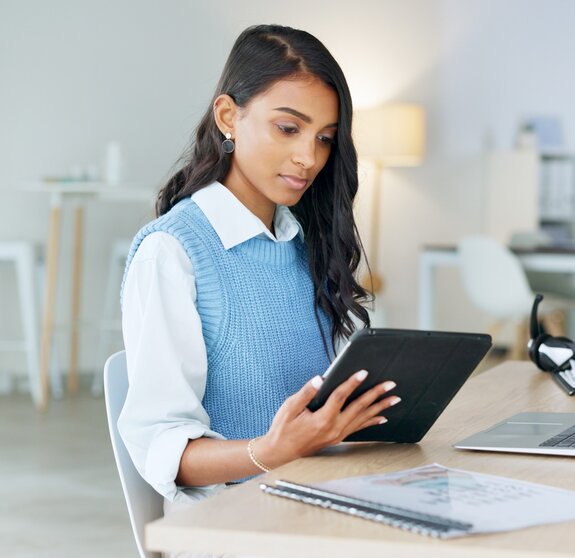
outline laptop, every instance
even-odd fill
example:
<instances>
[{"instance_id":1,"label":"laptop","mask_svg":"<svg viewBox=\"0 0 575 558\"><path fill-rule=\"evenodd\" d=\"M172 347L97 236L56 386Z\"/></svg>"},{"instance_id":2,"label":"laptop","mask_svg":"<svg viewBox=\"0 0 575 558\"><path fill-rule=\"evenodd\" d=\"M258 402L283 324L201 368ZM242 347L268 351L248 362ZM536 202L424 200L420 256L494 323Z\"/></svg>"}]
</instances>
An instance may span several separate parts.
<instances>
[{"instance_id":1,"label":"laptop","mask_svg":"<svg viewBox=\"0 0 575 558\"><path fill-rule=\"evenodd\" d=\"M473 435L455 444L454 447L459 449L557 455L571 456L575 457L575 413L533 412L525 412L514 415L486 430Z\"/></svg>"}]
</instances>

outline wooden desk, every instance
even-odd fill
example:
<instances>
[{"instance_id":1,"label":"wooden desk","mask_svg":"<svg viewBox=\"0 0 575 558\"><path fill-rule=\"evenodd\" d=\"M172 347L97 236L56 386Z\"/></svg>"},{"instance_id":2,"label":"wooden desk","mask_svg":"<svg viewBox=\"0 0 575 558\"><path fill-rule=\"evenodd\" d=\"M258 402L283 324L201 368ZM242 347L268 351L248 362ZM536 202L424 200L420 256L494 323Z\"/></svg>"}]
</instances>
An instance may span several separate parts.
<instances>
[{"instance_id":1,"label":"wooden desk","mask_svg":"<svg viewBox=\"0 0 575 558\"><path fill-rule=\"evenodd\" d=\"M257 487L261 480L270 481L281 478L298 482L315 482L348 476L389 472L436 462L446 466L505 476L575 490L575 460L567 457L539 456L454 450L451 446L462 438L520 411L542 411L575 412L575 398L568 396L546 375L527 362L508 362L473 378L465 385L419 445L344 444L316 456L295 461L259 478L229 489L187 510L147 525L147 547L152 550L226 553L284 558L315 557L345 558L365 556L372 558L415 557L438 558L485 557L512 558L573 556L575 522L548 525L493 535L479 535L443 541L409 533L369 521L264 494Z\"/></svg>"},{"instance_id":2,"label":"wooden desk","mask_svg":"<svg viewBox=\"0 0 575 558\"><path fill-rule=\"evenodd\" d=\"M418 329L434 330L435 314L434 296L435 286L435 271L440 267L459 267L459 256L455 246L427 246L421 252L419 258L418 299ZM514 250L525 270L530 271L554 273L568 273L575 274L575 247L541 247L536 249L520 249Z\"/></svg>"},{"instance_id":3,"label":"wooden desk","mask_svg":"<svg viewBox=\"0 0 575 558\"><path fill-rule=\"evenodd\" d=\"M80 304L84 229L84 205L88 199L102 199L120 202L142 202L151 204L154 194L153 189L93 182L50 183L40 182L25 185L25 189L32 192L50 194L50 216L46 262L46 275L41 335L40 366L40 395L37 404L39 410L46 410L49 390L48 381L49 367L54 329L54 320L59 270L60 237L62 208L67 200L74 204L74 224L73 237L71 310L70 327L70 356L68 378L68 392L75 393L78 388L78 355Z\"/></svg>"}]
</instances>

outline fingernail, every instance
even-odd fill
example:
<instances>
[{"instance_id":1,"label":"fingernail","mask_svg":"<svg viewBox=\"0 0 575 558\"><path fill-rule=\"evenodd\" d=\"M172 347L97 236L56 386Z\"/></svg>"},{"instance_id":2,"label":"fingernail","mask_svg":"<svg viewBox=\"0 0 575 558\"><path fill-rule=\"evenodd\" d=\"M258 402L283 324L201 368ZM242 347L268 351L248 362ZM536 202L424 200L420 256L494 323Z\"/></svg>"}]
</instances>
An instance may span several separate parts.
<instances>
[{"instance_id":1,"label":"fingernail","mask_svg":"<svg viewBox=\"0 0 575 558\"><path fill-rule=\"evenodd\" d=\"M323 382L322 378L318 375L311 379L311 384L315 389L319 389L321 386Z\"/></svg>"},{"instance_id":2,"label":"fingernail","mask_svg":"<svg viewBox=\"0 0 575 558\"><path fill-rule=\"evenodd\" d=\"M380 421L379 419L379 424L383 424L388 422L388 419L384 418L386 417L381 417Z\"/></svg>"},{"instance_id":3,"label":"fingernail","mask_svg":"<svg viewBox=\"0 0 575 558\"><path fill-rule=\"evenodd\" d=\"M390 401L390 405L392 406L398 404L400 401L401 403L401 398L399 397L395 397Z\"/></svg>"},{"instance_id":4,"label":"fingernail","mask_svg":"<svg viewBox=\"0 0 575 558\"><path fill-rule=\"evenodd\" d=\"M362 381L367 377L368 373L366 370L361 370L355 374L355 376L356 380L361 381Z\"/></svg>"},{"instance_id":5,"label":"fingernail","mask_svg":"<svg viewBox=\"0 0 575 558\"><path fill-rule=\"evenodd\" d=\"M388 391L393 389L396 387L396 383L392 381L384 381L382 385L385 390Z\"/></svg>"}]
</instances>

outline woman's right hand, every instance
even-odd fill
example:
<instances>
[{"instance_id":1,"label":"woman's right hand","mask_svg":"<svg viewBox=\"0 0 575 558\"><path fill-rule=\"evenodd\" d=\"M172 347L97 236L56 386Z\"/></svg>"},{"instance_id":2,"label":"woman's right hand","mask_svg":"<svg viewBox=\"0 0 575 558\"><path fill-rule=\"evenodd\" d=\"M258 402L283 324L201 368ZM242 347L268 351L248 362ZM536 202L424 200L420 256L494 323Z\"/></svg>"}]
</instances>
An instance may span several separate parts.
<instances>
[{"instance_id":1,"label":"woman's right hand","mask_svg":"<svg viewBox=\"0 0 575 558\"><path fill-rule=\"evenodd\" d=\"M367 372L362 370L354 374L334 390L321 408L313 412L306 407L313 399L322 383L321 377L317 376L304 385L302 389L288 398L276 413L269 431L255 442L253 448L255 453L260 461L273 468L298 458L312 454L323 448L339 443L356 431L386 422L385 418L380 415L384 410L400 402L400 398L394 395L377 400L397 386L394 382L388 381L379 384L357 398L344 409L344 405L350 395L367 376Z\"/></svg>"}]
</instances>

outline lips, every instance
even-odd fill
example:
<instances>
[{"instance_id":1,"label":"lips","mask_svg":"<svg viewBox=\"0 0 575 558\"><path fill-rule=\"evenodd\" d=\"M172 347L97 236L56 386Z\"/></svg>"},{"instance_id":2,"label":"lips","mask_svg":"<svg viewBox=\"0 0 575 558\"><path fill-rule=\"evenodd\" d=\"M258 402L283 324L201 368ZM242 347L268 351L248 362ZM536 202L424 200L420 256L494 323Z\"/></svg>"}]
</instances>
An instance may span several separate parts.
<instances>
[{"instance_id":1,"label":"lips","mask_svg":"<svg viewBox=\"0 0 575 558\"><path fill-rule=\"evenodd\" d=\"M304 178L299 177L292 175L279 175L287 184L291 188L295 190L302 190L308 185L308 180Z\"/></svg>"}]
</instances>

